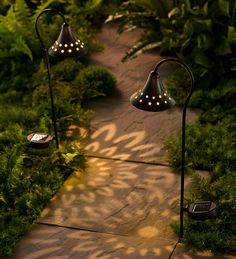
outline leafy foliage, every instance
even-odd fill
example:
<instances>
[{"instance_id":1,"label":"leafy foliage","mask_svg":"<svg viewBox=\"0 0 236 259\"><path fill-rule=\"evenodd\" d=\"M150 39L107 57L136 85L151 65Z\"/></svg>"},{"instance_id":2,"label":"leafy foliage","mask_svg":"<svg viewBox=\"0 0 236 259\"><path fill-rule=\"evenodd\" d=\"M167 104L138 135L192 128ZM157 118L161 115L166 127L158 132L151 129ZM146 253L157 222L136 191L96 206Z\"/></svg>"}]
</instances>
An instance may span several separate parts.
<instances>
[{"instance_id":1,"label":"leafy foliage","mask_svg":"<svg viewBox=\"0 0 236 259\"><path fill-rule=\"evenodd\" d=\"M235 139L236 125L236 121L226 118L215 125L209 124L204 125L204 126L199 123L188 126L186 130L186 163L190 169L197 169L208 170L211 172L213 179L215 179L236 169L235 157L236 153ZM171 165L175 168L180 168L181 164L181 141L172 138L167 141L166 146L168 150L169 154L169 161Z\"/></svg>"},{"instance_id":2,"label":"leafy foliage","mask_svg":"<svg viewBox=\"0 0 236 259\"><path fill-rule=\"evenodd\" d=\"M112 93L115 87L116 83L116 81L114 77L110 72L103 68L98 66L92 66L86 68L82 70L81 71L77 77L76 76L75 82L78 88L77 92L79 92L82 99L80 100L83 102L91 98L93 98L99 96L110 96Z\"/></svg>"},{"instance_id":3,"label":"leafy foliage","mask_svg":"<svg viewBox=\"0 0 236 259\"><path fill-rule=\"evenodd\" d=\"M23 144L22 142L7 147L1 155L1 169L0 176L1 180L0 191L0 232L1 258L6 258L10 256L17 241L25 232L36 218L45 205L47 204L52 196L58 189L61 185L64 179L74 170L79 167L82 168L85 166L85 160L83 150L74 147L69 144L68 147L64 146L63 150L54 151L54 148L38 152L28 147L27 143ZM73 157L70 160L66 159L68 155Z\"/></svg>"},{"instance_id":4,"label":"leafy foliage","mask_svg":"<svg viewBox=\"0 0 236 259\"><path fill-rule=\"evenodd\" d=\"M198 175L193 175L193 187L187 198L188 203L192 203L201 200L210 200L217 203L217 218L214 220L208 220L200 222L191 220L186 217L185 230L186 245L193 247L196 249L209 249L209 246L213 251L230 252L235 252L236 230L236 192L235 181L236 171L232 171L232 172L224 175L213 181L209 179L204 179Z\"/></svg>"},{"instance_id":5,"label":"leafy foliage","mask_svg":"<svg viewBox=\"0 0 236 259\"><path fill-rule=\"evenodd\" d=\"M189 64L193 66L195 76L203 81L205 80L208 86L211 86L213 80L215 82L225 73L232 73L235 69L235 41L236 31L235 26L236 22L235 11L236 2L233 0L229 1L213 0L198 1L182 0L173 8L169 1L148 1L130 0L123 3L118 11L117 19L121 19L121 31L128 30L138 27L143 28L144 31L139 41L126 55L124 59L135 57L135 55L142 53L147 50L155 48L159 48L161 53L165 55L175 55ZM163 5L166 12L157 5Z\"/></svg>"},{"instance_id":6,"label":"leafy foliage","mask_svg":"<svg viewBox=\"0 0 236 259\"><path fill-rule=\"evenodd\" d=\"M17 242L35 220L43 208L72 171L85 168L86 162L84 151L75 144L72 132L67 129L73 124L82 127L88 127L92 112L81 108L82 93L79 92L75 80L84 68L83 64L78 61L68 60L61 62L51 62L52 86L54 93L55 109L61 147L56 152L53 144L46 149L37 150L29 146L26 136L32 132L46 132L53 136L53 130L51 120L51 105L49 97L47 72L42 61L42 51L34 31L35 19L42 10L56 3L59 9L67 9L67 1L55 0L48 0L37 2L16 0L14 7L0 3L0 62L1 67L0 76L0 248L0 258L9 258ZM45 41L46 46L50 45L50 41L58 32L58 26L61 22L60 17L45 17L40 18L40 33ZM89 28L90 22L84 21L83 28L77 30L82 39L90 40L94 32ZM68 11L67 16L72 19L72 23L76 24L72 14ZM107 79L105 70L101 74ZM84 16L81 12L80 19L83 20ZM86 85L87 91L90 86ZM94 5L94 13L96 9Z\"/></svg>"},{"instance_id":7,"label":"leafy foliage","mask_svg":"<svg viewBox=\"0 0 236 259\"><path fill-rule=\"evenodd\" d=\"M123 59L124 62L129 58L133 58L142 53L148 50L160 47L161 43L162 35L161 30L163 27L161 23L167 19L167 14L172 10L173 6L173 1L156 1L148 0L144 1L140 0L128 0L121 4L116 13L110 20L119 20L119 32L129 31L138 28L142 28L143 32L139 40L126 54Z\"/></svg>"}]
</instances>

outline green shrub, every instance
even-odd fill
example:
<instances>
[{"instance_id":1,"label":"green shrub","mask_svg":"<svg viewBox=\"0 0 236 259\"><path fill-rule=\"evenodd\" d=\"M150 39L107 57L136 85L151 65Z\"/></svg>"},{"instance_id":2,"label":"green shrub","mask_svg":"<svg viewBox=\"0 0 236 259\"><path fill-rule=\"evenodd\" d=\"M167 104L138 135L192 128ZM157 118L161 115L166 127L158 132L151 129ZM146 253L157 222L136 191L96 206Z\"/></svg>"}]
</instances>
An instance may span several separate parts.
<instances>
[{"instance_id":1,"label":"green shrub","mask_svg":"<svg viewBox=\"0 0 236 259\"><path fill-rule=\"evenodd\" d=\"M73 92L72 89L73 85L68 82L64 81L65 82L59 81L53 81L52 84L53 95L54 97L59 99L64 100L67 102L70 102L75 99L75 98L72 93ZM41 84L36 87L33 91L32 96L32 105L35 106L39 105L43 102L50 100L49 89L48 85L46 82L45 84Z\"/></svg>"},{"instance_id":2,"label":"green shrub","mask_svg":"<svg viewBox=\"0 0 236 259\"><path fill-rule=\"evenodd\" d=\"M86 161L83 150L79 148L71 142L65 143L61 149L57 150L52 145L49 149L37 150L29 147L27 143L22 142L5 148L4 152L1 153L0 168L0 244L1 248L0 253L0 258L7 258L11 255L17 241L28 229L43 208L49 201L54 193L58 190L65 178L75 170L79 168L83 169L86 165Z\"/></svg>"},{"instance_id":3,"label":"green shrub","mask_svg":"<svg viewBox=\"0 0 236 259\"><path fill-rule=\"evenodd\" d=\"M0 106L0 129L2 129L2 130L12 124L18 124L22 126L24 125L28 125L28 127L32 127L38 119L38 115L36 110L32 110L31 108L26 108L18 104L19 105L15 105L9 106L11 105L7 105L4 107Z\"/></svg>"},{"instance_id":4,"label":"green shrub","mask_svg":"<svg viewBox=\"0 0 236 259\"><path fill-rule=\"evenodd\" d=\"M75 81L78 87L77 92L78 90L79 95L81 95L83 101L99 96L111 96L116 84L116 80L112 74L106 69L102 67L96 66L92 66L86 68L82 70L76 78Z\"/></svg>"},{"instance_id":5,"label":"green shrub","mask_svg":"<svg viewBox=\"0 0 236 259\"><path fill-rule=\"evenodd\" d=\"M51 70L52 72L52 78L55 78L56 80L67 81L73 81L79 73L84 67L84 65L80 62L76 60L72 59L68 59L61 61L54 65Z\"/></svg>"},{"instance_id":6,"label":"green shrub","mask_svg":"<svg viewBox=\"0 0 236 259\"><path fill-rule=\"evenodd\" d=\"M214 179L234 170L236 170L236 163L235 159L236 155L236 147L235 143L236 133L236 122L228 119L224 119L215 125L209 124L204 125L204 126L199 123L192 125L188 125L186 129L186 164L189 168L194 169L200 169L207 170L211 171L212 176ZM168 150L168 160L173 168L179 169L181 165L181 139L177 140L173 138L166 141L166 147Z\"/></svg>"}]
</instances>

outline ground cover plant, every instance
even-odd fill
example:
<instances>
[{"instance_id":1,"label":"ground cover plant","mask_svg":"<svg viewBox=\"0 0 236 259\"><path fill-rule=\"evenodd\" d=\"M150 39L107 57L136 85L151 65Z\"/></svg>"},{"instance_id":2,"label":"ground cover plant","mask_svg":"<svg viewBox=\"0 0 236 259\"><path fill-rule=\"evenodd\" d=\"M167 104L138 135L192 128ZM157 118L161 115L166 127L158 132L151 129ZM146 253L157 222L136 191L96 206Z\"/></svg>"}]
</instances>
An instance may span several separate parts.
<instances>
[{"instance_id":1,"label":"ground cover plant","mask_svg":"<svg viewBox=\"0 0 236 259\"><path fill-rule=\"evenodd\" d=\"M106 69L98 67L92 68L86 66L86 58L82 61L69 59L62 62L52 62L52 86L54 91L55 107L60 143L60 148L56 151L54 141L47 149L36 149L29 146L26 136L32 132L45 132L53 136L53 129L51 121L51 109L48 88L47 73L42 58L42 50L34 32L34 23L37 16L42 10L48 7L56 7L66 13L67 17L73 20L72 14L70 16L68 1L58 1L46 0L41 3L21 0L16 0L13 7L8 1L0 2L0 63L1 67L0 76L0 258L6 258L10 257L19 238L28 230L39 214L68 176L75 170L83 171L86 166L86 155L83 149L77 145L68 128L71 124L83 127L89 127L89 121L93 113L83 109L83 103L88 99L109 94L107 86L113 89L116 82L114 78ZM44 17L40 22L41 32L47 44L51 44L48 30L54 38L57 34L61 21L57 18ZM81 39L85 39L88 46L92 49L98 46L90 29L91 22L84 19L83 30L75 29ZM94 4L91 10L88 3L86 7L90 15L99 6ZM91 85L83 83L88 73ZM83 4L79 1L74 3L74 7ZM84 14L80 12L80 19L83 20ZM88 1L91 5L99 1Z\"/></svg>"},{"instance_id":2,"label":"ground cover plant","mask_svg":"<svg viewBox=\"0 0 236 259\"><path fill-rule=\"evenodd\" d=\"M189 247L197 249L210 249L214 251L229 252L236 252L236 226L235 222L236 208L236 199L235 178L236 166L235 162L236 152L236 89L236 62L235 58L236 52L236 1L216 0L203 0L199 1L189 0L172 1L128 0L120 5L114 18L120 22L120 31L132 30L138 27L143 29L143 34L135 46L127 52L123 59L132 58L139 54L151 49L164 56L174 56L179 58L190 66L196 79L195 90L190 102L191 107L201 108L202 112L197 123L186 127L186 169L193 172L192 180L193 187L186 197L186 203L202 200L211 200L218 205L218 215L215 221L206 221L200 222L191 220L186 217L184 226L186 242ZM176 101L178 105L182 105L188 90L186 84L189 80L188 75L179 68L165 83L170 93ZM169 162L178 172L181 164L181 139L179 133L179 138L174 137L166 141ZM208 170L210 175L209 179L205 180L194 173L194 169ZM178 224L174 223L174 228L178 233Z\"/></svg>"}]
</instances>

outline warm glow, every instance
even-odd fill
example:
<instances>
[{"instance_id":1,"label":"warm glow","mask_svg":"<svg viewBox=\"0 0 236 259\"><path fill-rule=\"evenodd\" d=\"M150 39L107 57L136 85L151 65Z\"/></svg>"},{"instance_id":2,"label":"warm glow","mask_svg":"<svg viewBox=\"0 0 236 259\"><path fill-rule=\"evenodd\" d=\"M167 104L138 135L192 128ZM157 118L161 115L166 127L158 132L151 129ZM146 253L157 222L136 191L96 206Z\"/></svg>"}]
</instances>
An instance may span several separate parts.
<instances>
[{"instance_id":1,"label":"warm glow","mask_svg":"<svg viewBox=\"0 0 236 259\"><path fill-rule=\"evenodd\" d=\"M157 228L152 226L147 226L145 227L144 227L138 230L139 237L140 236L146 238L151 238L157 236L158 232Z\"/></svg>"}]
</instances>

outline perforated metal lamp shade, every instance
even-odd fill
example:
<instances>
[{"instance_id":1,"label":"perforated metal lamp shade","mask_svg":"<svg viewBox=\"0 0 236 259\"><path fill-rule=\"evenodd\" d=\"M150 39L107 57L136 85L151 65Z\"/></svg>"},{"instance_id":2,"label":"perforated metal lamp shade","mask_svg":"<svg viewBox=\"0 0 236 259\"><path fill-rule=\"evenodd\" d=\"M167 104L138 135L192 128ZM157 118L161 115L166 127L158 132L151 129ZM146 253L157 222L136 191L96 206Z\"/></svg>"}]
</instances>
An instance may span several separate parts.
<instances>
[{"instance_id":1,"label":"perforated metal lamp shade","mask_svg":"<svg viewBox=\"0 0 236 259\"><path fill-rule=\"evenodd\" d=\"M165 90L160 78L160 75L154 71L152 71L149 75L149 76L143 89L133 94L130 99L132 105L139 109L146 111L155 112L162 111L171 108L175 105L175 101L168 95L166 90Z\"/></svg>"},{"instance_id":2,"label":"perforated metal lamp shade","mask_svg":"<svg viewBox=\"0 0 236 259\"><path fill-rule=\"evenodd\" d=\"M87 50L84 45L84 43L79 40L77 40L72 31L70 25L66 22L65 21L62 25L60 34L58 38L55 42L49 49L48 51L49 55L55 58L62 59L70 57L80 57L86 54Z\"/></svg>"}]
</instances>

